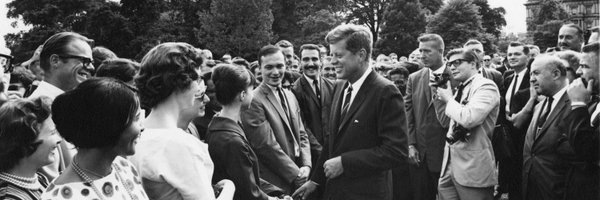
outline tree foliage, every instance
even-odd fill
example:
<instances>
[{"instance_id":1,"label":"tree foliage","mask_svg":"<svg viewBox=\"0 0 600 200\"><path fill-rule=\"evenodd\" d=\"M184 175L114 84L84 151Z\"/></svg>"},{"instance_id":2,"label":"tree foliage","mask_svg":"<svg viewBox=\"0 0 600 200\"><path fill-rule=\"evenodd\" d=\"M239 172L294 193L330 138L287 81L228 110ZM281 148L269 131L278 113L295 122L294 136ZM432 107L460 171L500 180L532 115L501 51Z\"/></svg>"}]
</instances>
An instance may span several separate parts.
<instances>
[{"instance_id":1,"label":"tree foliage","mask_svg":"<svg viewBox=\"0 0 600 200\"><path fill-rule=\"evenodd\" d=\"M421 5L418 0L392 0L385 11L383 17L384 21L380 35L381 39L376 42L374 55L382 53L386 55L393 52L402 55L408 56L414 49L418 47L418 43L417 39L419 35L425 31L426 20Z\"/></svg>"},{"instance_id":2,"label":"tree foliage","mask_svg":"<svg viewBox=\"0 0 600 200\"><path fill-rule=\"evenodd\" d=\"M386 7L389 4L390 0L349 0L347 2L349 14L346 21L365 25L369 28L373 35L373 42L377 41L379 37L378 36L382 23L383 19L383 15Z\"/></svg>"},{"instance_id":3,"label":"tree foliage","mask_svg":"<svg viewBox=\"0 0 600 200\"><path fill-rule=\"evenodd\" d=\"M443 3L443 1L441 0L420 0L420 2L422 5L422 7L426 13L427 14L434 14L442 7Z\"/></svg>"},{"instance_id":4,"label":"tree foliage","mask_svg":"<svg viewBox=\"0 0 600 200\"><path fill-rule=\"evenodd\" d=\"M538 9L533 10L533 14L532 14L530 19L527 20L527 31L536 31L537 26L553 20L565 20L569 18L568 12L561 6L561 2L557 0L545 0L543 1L539 1Z\"/></svg>"},{"instance_id":5,"label":"tree foliage","mask_svg":"<svg viewBox=\"0 0 600 200\"><path fill-rule=\"evenodd\" d=\"M328 10L325 9L317 11L315 14L308 15L302 19L299 23L300 27L300 36L291 41L298 46L304 44L310 43L311 44L323 44L325 43L324 39L328 32L334 27L341 24L343 21L341 17L336 15Z\"/></svg>"},{"instance_id":6,"label":"tree foliage","mask_svg":"<svg viewBox=\"0 0 600 200\"><path fill-rule=\"evenodd\" d=\"M269 43L273 36L271 26L273 22L273 16L270 9L271 4L271 0L255 0L251 1L229 0L221 0L212 2L210 12L205 12L200 14L200 20L203 25L197 33L198 38L207 42L206 47L212 50L214 54L219 55L230 53L235 56L240 56L246 58L255 58L259 48Z\"/></svg>"},{"instance_id":7,"label":"tree foliage","mask_svg":"<svg viewBox=\"0 0 600 200\"><path fill-rule=\"evenodd\" d=\"M437 13L429 18L426 28L426 32L439 34L444 40L447 49L450 49L462 47L463 44L470 39L480 39L486 37L483 33L482 21L478 10L479 8L469 0L449 0ZM484 43L484 47L490 45Z\"/></svg>"},{"instance_id":8,"label":"tree foliage","mask_svg":"<svg viewBox=\"0 0 600 200\"><path fill-rule=\"evenodd\" d=\"M534 44L538 46L543 52L546 48L551 47L555 47L557 44L558 33L560 28L564 23L562 20L551 20L540 25L536 26L535 30L533 34L533 40Z\"/></svg>"},{"instance_id":9,"label":"tree foliage","mask_svg":"<svg viewBox=\"0 0 600 200\"><path fill-rule=\"evenodd\" d=\"M479 7L479 13L482 18L482 25L486 33L491 34L496 37L499 37L501 32L502 27L506 26L506 21L504 17L506 10L502 7L494 8L490 8L489 4L488 4L487 0L474 0L473 3Z\"/></svg>"}]
</instances>

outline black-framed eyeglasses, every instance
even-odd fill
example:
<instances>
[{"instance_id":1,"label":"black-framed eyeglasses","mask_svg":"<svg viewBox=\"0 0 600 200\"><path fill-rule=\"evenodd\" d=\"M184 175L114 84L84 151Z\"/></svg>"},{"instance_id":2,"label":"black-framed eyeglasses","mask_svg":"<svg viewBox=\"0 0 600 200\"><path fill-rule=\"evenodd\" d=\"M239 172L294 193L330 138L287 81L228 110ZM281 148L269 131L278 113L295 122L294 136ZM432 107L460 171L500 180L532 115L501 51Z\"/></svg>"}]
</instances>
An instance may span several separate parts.
<instances>
[{"instance_id":1,"label":"black-framed eyeglasses","mask_svg":"<svg viewBox=\"0 0 600 200\"><path fill-rule=\"evenodd\" d=\"M446 63L446 66L450 67L453 66L457 66L461 64L463 62L468 61L464 59L457 59L455 60L450 62L450 61Z\"/></svg>"},{"instance_id":2,"label":"black-framed eyeglasses","mask_svg":"<svg viewBox=\"0 0 600 200\"><path fill-rule=\"evenodd\" d=\"M80 56L72 55L62 54L57 56L61 57L59 58L66 59L77 59L84 65L82 66L86 66L86 67L93 63L93 60L89 58Z\"/></svg>"},{"instance_id":3,"label":"black-framed eyeglasses","mask_svg":"<svg viewBox=\"0 0 600 200\"><path fill-rule=\"evenodd\" d=\"M491 60L489 59L485 59L482 61L486 61L486 62Z\"/></svg>"}]
</instances>

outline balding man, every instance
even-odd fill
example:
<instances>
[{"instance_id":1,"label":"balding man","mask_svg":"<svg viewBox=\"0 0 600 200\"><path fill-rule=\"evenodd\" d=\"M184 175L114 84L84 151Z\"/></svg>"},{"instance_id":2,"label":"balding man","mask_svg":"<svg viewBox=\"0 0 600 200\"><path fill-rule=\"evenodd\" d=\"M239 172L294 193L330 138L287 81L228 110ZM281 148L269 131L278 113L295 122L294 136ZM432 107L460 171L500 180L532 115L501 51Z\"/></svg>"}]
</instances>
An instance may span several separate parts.
<instances>
[{"instance_id":1,"label":"balding man","mask_svg":"<svg viewBox=\"0 0 600 200\"><path fill-rule=\"evenodd\" d=\"M571 24L566 24L562 26L559 30L557 45L559 47L563 50L572 50L578 52L580 52L585 40L584 41L583 31L580 27L574 24L570 23Z\"/></svg>"},{"instance_id":2,"label":"balding man","mask_svg":"<svg viewBox=\"0 0 600 200\"><path fill-rule=\"evenodd\" d=\"M556 200L563 199L565 192L565 180L567 173L568 165L567 158L574 156L569 149L571 148L565 135L564 130L559 124L564 121L566 116L571 111L571 105L566 90L567 90L568 82L566 75L566 63L558 57L547 55L540 55L533 62L531 67L530 80L532 86L538 94L547 98L536 105L533 112L533 117L526 134L523 153L524 162L523 165L523 189L524 199L533 199Z\"/></svg>"}]
</instances>

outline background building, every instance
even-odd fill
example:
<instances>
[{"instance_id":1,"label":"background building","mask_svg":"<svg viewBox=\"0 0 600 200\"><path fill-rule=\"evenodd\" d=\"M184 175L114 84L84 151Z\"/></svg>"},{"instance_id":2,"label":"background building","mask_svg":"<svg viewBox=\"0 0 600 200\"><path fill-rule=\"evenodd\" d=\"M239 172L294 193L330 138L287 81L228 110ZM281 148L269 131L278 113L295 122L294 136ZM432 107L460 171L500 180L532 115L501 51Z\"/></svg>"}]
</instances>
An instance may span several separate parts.
<instances>
[{"instance_id":1,"label":"background building","mask_svg":"<svg viewBox=\"0 0 600 200\"><path fill-rule=\"evenodd\" d=\"M599 0L561 0L561 4L565 10L569 13L570 16L569 20L574 23L578 25L586 31L591 28L599 25ZM539 2L546 0L528 0L525 4L527 12L527 18L528 20L534 16L536 16L539 8Z\"/></svg>"}]
</instances>

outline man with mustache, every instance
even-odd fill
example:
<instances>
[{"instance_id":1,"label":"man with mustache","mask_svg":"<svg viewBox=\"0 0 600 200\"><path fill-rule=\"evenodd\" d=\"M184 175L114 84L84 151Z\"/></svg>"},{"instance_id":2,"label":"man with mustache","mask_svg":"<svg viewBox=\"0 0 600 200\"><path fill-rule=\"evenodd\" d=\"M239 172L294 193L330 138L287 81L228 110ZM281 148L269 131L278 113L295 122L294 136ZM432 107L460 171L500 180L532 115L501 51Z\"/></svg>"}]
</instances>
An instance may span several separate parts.
<instances>
[{"instance_id":1,"label":"man with mustache","mask_svg":"<svg viewBox=\"0 0 600 200\"><path fill-rule=\"evenodd\" d=\"M40 55L40 66L44 71L44 80L40 82L37 88L28 98L32 99L42 96L50 97L53 101L56 96L73 89L80 83L89 78L94 70L91 44L93 41L77 33L71 32L62 32L54 35L47 39L43 45ZM56 157L55 162L42 168L42 172L51 179L56 178L62 170L64 170L70 163L72 157L76 152L74 146L63 140L60 145Z\"/></svg>"},{"instance_id":2,"label":"man with mustache","mask_svg":"<svg viewBox=\"0 0 600 200\"><path fill-rule=\"evenodd\" d=\"M309 138L311 153L312 163L316 163L318 158L321 154L322 146L329 133L327 129L329 118L329 112L333 95L333 83L328 79L321 77L320 73L322 65L320 48L316 45L312 44L305 44L300 47L300 56L301 54L300 64L303 74L294 84L292 90L298 100L301 110L302 115Z\"/></svg>"},{"instance_id":3,"label":"man with mustache","mask_svg":"<svg viewBox=\"0 0 600 200\"><path fill-rule=\"evenodd\" d=\"M570 23L571 24L566 24L562 26L559 30L557 45L557 46L561 48L561 50L572 50L578 52L580 52L585 40L584 38L583 31L580 27L574 24Z\"/></svg>"}]
</instances>

